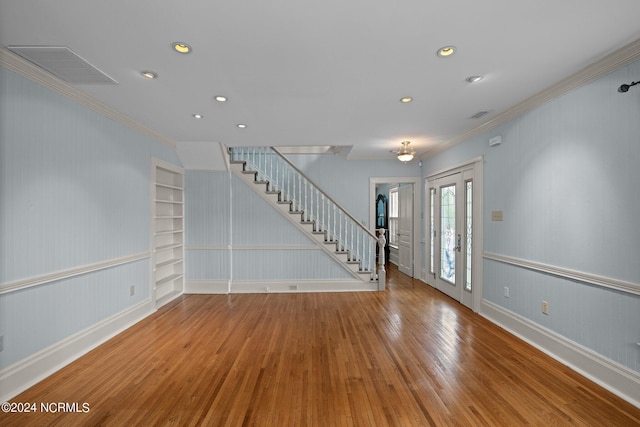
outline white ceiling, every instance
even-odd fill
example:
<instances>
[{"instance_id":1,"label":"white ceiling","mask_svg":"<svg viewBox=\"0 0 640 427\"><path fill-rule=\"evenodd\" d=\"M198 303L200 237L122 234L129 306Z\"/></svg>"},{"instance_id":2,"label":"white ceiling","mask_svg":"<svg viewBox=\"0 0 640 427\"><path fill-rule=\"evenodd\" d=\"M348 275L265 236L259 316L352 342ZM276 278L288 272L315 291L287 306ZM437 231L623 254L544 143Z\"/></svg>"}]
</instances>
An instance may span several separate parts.
<instances>
[{"instance_id":1,"label":"white ceiling","mask_svg":"<svg viewBox=\"0 0 640 427\"><path fill-rule=\"evenodd\" d=\"M392 0L180 0L91 1L83 0L0 0L0 45L37 45L66 46L117 81L117 85L73 85L79 90L99 100L177 143L188 141L191 154L205 143L219 142L229 146L340 146L349 158L391 158L406 138L422 154L448 143L640 37L640 0L543 0L523 2L510 0ZM170 48L175 41L186 42L194 48L192 54L180 55ZM457 53L448 59L436 56L437 49L447 45L456 45ZM160 74L157 80L144 79L139 72L150 69ZM484 80L471 85L464 80L471 75L484 75ZM226 95L230 101L221 104L213 100L214 95ZM478 120L469 118L481 110L491 112ZM413 96L414 101L405 105L399 101L402 96ZM247 129L237 129L237 123L247 123ZM194 120L193 113L202 114L205 118Z\"/></svg>"}]
</instances>

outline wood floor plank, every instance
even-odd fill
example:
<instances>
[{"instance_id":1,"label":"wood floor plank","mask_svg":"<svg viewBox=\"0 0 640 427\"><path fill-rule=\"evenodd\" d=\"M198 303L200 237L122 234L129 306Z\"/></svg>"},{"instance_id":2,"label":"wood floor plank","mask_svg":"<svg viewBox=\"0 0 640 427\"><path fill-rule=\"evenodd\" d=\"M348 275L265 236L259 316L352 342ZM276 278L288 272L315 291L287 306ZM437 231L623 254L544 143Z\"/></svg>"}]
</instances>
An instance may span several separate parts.
<instances>
[{"instance_id":1,"label":"wood floor plank","mask_svg":"<svg viewBox=\"0 0 640 427\"><path fill-rule=\"evenodd\" d=\"M393 267L388 268L388 288L383 292L296 294L185 295L13 399L12 402L88 402L89 413L63 413L0 414L1 426L57 425L64 426L121 426L125 425L194 426L517 426L523 425L640 426L640 409L629 404L423 283L404 276Z\"/></svg>"}]
</instances>

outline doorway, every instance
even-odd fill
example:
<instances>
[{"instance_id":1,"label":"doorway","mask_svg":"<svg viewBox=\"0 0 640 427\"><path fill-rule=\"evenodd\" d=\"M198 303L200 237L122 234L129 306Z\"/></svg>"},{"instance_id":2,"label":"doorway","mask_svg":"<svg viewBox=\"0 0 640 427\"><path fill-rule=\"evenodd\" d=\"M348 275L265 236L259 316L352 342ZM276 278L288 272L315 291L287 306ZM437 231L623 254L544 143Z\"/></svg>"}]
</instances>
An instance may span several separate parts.
<instances>
[{"instance_id":1,"label":"doorway","mask_svg":"<svg viewBox=\"0 0 640 427\"><path fill-rule=\"evenodd\" d=\"M481 273L482 234L481 203L482 199L481 188L482 159L472 163L430 176L426 180L425 193L427 197L427 221L425 225L427 240L427 265L430 284L457 301L477 312L480 306L482 292Z\"/></svg>"},{"instance_id":2,"label":"doorway","mask_svg":"<svg viewBox=\"0 0 640 427\"><path fill-rule=\"evenodd\" d=\"M389 210L387 242L394 245L397 250L387 258L388 263L391 260L398 265L399 270L411 277L420 277L421 256L422 252L416 245L420 242L422 197L420 189L421 177L382 177L380 178L370 178L370 223L374 228L377 224L376 215L376 200L381 191L386 195L389 205ZM395 189L397 200L396 210L394 213L392 207L393 201L389 194L391 189ZM392 239L391 233L395 234Z\"/></svg>"}]
</instances>

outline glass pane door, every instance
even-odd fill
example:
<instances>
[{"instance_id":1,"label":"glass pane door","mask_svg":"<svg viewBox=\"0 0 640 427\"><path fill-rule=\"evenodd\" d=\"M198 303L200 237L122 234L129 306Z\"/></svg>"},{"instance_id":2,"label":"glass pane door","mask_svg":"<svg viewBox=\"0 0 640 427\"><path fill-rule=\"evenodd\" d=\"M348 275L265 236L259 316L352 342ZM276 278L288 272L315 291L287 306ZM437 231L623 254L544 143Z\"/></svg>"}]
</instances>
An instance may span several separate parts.
<instances>
[{"instance_id":1,"label":"glass pane door","mask_svg":"<svg viewBox=\"0 0 640 427\"><path fill-rule=\"evenodd\" d=\"M441 230L440 255L440 278L454 285L455 285L456 267L456 249L457 245L456 236L456 184L441 187L440 202L440 226Z\"/></svg>"}]
</instances>

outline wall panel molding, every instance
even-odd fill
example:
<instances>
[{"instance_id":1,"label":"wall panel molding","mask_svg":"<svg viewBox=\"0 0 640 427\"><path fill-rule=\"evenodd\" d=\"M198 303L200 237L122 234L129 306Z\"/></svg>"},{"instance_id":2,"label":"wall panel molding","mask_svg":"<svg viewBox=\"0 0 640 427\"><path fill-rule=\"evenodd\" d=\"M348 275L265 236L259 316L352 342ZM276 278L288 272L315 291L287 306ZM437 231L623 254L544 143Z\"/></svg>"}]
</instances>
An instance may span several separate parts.
<instances>
[{"instance_id":1,"label":"wall panel molding","mask_svg":"<svg viewBox=\"0 0 640 427\"><path fill-rule=\"evenodd\" d=\"M508 256L485 252L483 258L543 273L549 274L570 280L574 280L602 287L604 287L637 295L640 295L640 283L634 283L569 269L533 261Z\"/></svg>"},{"instance_id":2,"label":"wall panel molding","mask_svg":"<svg viewBox=\"0 0 640 427\"><path fill-rule=\"evenodd\" d=\"M63 270L55 272L3 284L0 284L0 295L36 286L93 272L109 268L142 260L151 257L151 251L144 252L133 254L95 263Z\"/></svg>"}]
</instances>

